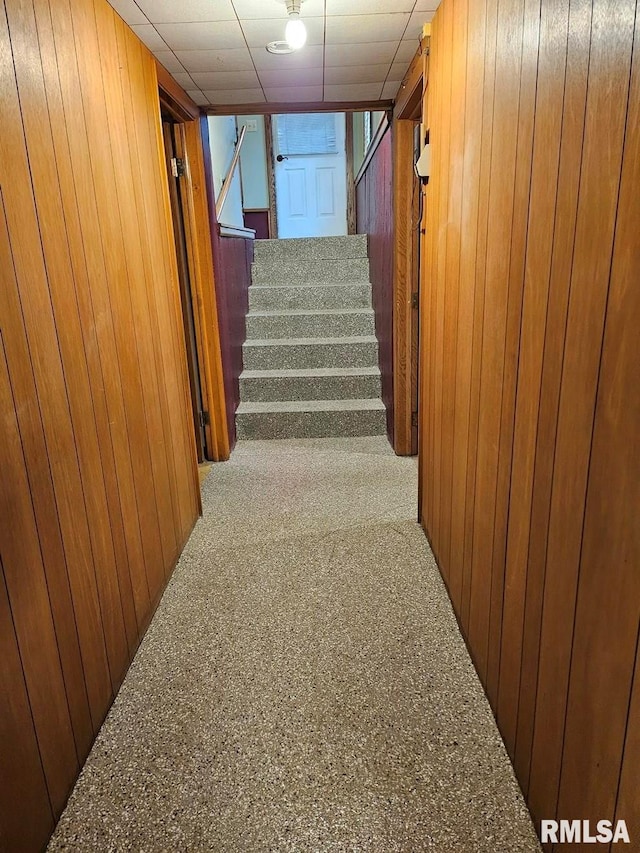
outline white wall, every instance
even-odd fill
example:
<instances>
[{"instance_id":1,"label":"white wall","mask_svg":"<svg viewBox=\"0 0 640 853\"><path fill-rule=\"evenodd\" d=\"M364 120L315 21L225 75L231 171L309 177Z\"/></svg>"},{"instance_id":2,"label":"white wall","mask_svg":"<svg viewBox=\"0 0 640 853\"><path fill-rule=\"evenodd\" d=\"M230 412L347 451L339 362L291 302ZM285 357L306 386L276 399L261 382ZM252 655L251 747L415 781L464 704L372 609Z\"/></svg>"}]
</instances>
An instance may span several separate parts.
<instances>
[{"instance_id":1,"label":"white wall","mask_svg":"<svg viewBox=\"0 0 640 853\"><path fill-rule=\"evenodd\" d=\"M232 160L235 148L236 134L236 120L234 116L210 116L208 120L214 189L217 201L225 177ZM221 217L221 224L238 227L244 227L242 193L239 169L236 169L229 193Z\"/></svg>"},{"instance_id":2,"label":"white wall","mask_svg":"<svg viewBox=\"0 0 640 853\"><path fill-rule=\"evenodd\" d=\"M239 129L249 121L254 121L257 127L256 131L247 131L241 153L242 186L245 209L269 209L268 177L266 153L265 126L264 116L258 115L237 116L237 125Z\"/></svg>"}]
</instances>

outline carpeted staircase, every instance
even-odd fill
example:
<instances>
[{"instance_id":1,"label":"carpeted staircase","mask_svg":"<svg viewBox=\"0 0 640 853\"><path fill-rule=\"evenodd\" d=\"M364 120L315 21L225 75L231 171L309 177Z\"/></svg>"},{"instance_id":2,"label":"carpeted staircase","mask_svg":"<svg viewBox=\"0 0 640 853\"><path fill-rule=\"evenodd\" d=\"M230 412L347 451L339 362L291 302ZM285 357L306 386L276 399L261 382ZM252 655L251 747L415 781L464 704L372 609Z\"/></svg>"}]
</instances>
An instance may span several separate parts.
<instances>
[{"instance_id":1,"label":"carpeted staircase","mask_svg":"<svg viewBox=\"0 0 640 853\"><path fill-rule=\"evenodd\" d=\"M247 338L243 349L244 371L240 379L240 403L236 418L238 439L253 439L379 435L385 433L385 409L380 397L380 374L378 366L378 345L375 337L366 235L357 236L256 241L247 322Z\"/></svg>"}]
</instances>

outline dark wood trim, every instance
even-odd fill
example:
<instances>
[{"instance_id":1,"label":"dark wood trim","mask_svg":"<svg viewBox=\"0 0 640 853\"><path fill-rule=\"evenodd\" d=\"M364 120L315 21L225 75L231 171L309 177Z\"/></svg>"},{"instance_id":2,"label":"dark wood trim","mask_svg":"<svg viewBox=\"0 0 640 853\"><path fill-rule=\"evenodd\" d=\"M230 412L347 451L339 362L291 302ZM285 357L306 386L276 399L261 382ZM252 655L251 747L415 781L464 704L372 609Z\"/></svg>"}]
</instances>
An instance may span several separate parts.
<instances>
[{"instance_id":1,"label":"dark wood trim","mask_svg":"<svg viewBox=\"0 0 640 853\"><path fill-rule=\"evenodd\" d=\"M393 370L394 392L394 450L399 455L411 455L417 452L418 434L412 417L418 408L417 392L418 374L418 350L419 314L416 302L419 297L419 269L418 231L413 226L416 222L421 188L417 186L413 167L414 151L414 131L416 120L420 121L428 72L428 53L429 37L425 35L401 85L402 98L396 104L393 126L394 178L394 273L393 296L394 305L393 326L394 361Z\"/></svg>"},{"instance_id":2,"label":"dark wood trim","mask_svg":"<svg viewBox=\"0 0 640 853\"><path fill-rule=\"evenodd\" d=\"M394 223L393 340L394 348L393 371L394 393L394 449L397 455L411 455L417 453L417 434L412 422L412 413L418 409L415 391L418 367L417 352L418 310L413 298L418 282L417 259L418 231L415 227L420 190L413 170L414 138L415 122L410 120L394 121L393 132L394 183Z\"/></svg>"},{"instance_id":3,"label":"dark wood trim","mask_svg":"<svg viewBox=\"0 0 640 853\"><path fill-rule=\"evenodd\" d=\"M390 100L381 100L379 101L344 102L316 102L239 104L223 105L211 105L202 108L202 112L207 115L248 115L252 114L263 115L269 115L290 113L333 112L386 111L393 108L394 101Z\"/></svg>"},{"instance_id":4,"label":"dark wood trim","mask_svg":"<svg viewBox=\"0 0 640 853\"><path fill-rule=\"evenodd\" d=\"M277 238L278 233L277 206L275 179L272 118L272 114L265 114L264 119L264 126L266 150L266 157L270 214L269 233L273 238Z\"/></svg>"},{"instance_id":5,"label":"dark wood trim","mask_svg":"<svg viewBox=\"0 0 640 853\"><path fill-rule=\"evenodd\" d=\"M162 105L176 121L181 122L190 121L199 118L201 110L184 91L164 67L158 61L155 61L158 84L161 93L160 98Z\"/></svg>"},{"instance_id":6,"label":"dark wood trim","mask_svg":"<svg viewBox=\"0 0 640 853\"><path fill-rule=\"evenodd\" d=\"M183 216L185 225L191 286L191 296L198 340L198 359L203 391L203 401L209 414L209 423L205 427L210 455L213 461L223 461L229 458L230 448L224 391L223 372L211 241L209 237L209 209L205 165L199 121L179 123L176 128L178 155L184 159L186 166L185 175L180 180Z\"/></svg>"},{"instance_id":7,"label":"dark wood trim","mask_svg":"<svg viewBox=\"0 0 640 853\"><path fill-rule=\"evenodd\" d=\"M352 235L356 233L356 200L355 187L354 164L353 123L353 113L345 113L345 120L346 177L347 183L347 226L348 234Z\"/></svg>"},{"instance_id":8,"label":"dark wood trim","mask_svg":"<svg viewBox=\"0 0 640 853\"><path fill-rule=\"evenodd\" d=\"M424 56L428 56L430 37L424 36L400 85L395 101L394 117L398 119L411 119L421 109L422 103L424 72Z\"/></svg>"},{"instance_id":9,"label":"dark wood trim","mask_svg":"<svg viewBox=\"0 0 640 853\"><path fill-rule=\"evenodd\" d=\"M381 141L386 133L391 127L388 114L383 117L367 150L363 161L354 181L356 187L366 172L369 165Z\"/></svg>"}]
</instances>

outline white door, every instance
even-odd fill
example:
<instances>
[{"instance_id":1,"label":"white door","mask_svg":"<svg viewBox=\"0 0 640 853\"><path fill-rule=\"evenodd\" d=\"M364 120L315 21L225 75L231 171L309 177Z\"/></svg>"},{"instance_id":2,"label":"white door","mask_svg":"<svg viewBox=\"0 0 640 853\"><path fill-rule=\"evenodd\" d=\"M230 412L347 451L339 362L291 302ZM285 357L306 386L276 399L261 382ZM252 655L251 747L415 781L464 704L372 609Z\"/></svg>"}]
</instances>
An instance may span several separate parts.
<instances>
[{"instance_id":1,"label":"white door","mask_svg":"<svg viewBox=\"0 0 640 853\"><path fill-rule=\"evenodd\" d=\"M273 117L277 217L279 238L330 236L347 235L347 211L345 129L345 113L280 114Z\"/></svg>"}]
</instances>

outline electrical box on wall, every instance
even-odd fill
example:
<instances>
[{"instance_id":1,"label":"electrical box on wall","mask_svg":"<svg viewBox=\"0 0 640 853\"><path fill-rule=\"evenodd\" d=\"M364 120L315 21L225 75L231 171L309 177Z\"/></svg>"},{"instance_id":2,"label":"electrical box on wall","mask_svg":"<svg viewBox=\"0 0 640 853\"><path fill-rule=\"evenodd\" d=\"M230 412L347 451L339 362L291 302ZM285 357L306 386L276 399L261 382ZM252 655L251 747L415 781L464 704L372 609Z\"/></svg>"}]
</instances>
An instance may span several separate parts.
<instances>
[{"instance_id":1,"label":"electrical box on wall","mask_svg":"<svg viewBox=\"0 0 640 853\"><path fill-rule=\"evenodd\" d=\"M247 127L247 132L257 132L257 120L253 119L249 120L248 119L245 123L246 129Z\"/></svg>"},{"instance_id":2,"label":"electrical box on wall","mask_svg":"<svg viewBox=\"0 0 640 853\"><path fill-rule=\"evenodd\" d=\"M415 169L417 177L424 179L427 183L430 173L430 145L427 144L423 147L422 152L415 165Z\"/></svg>"}]
</instances>

